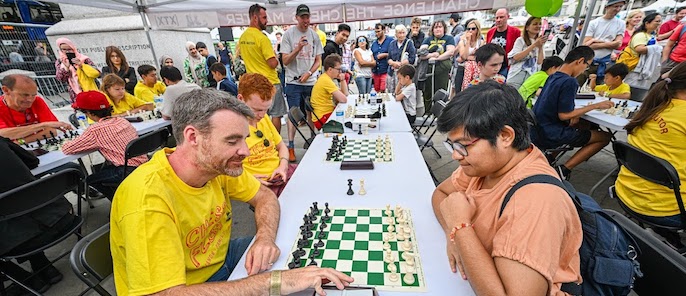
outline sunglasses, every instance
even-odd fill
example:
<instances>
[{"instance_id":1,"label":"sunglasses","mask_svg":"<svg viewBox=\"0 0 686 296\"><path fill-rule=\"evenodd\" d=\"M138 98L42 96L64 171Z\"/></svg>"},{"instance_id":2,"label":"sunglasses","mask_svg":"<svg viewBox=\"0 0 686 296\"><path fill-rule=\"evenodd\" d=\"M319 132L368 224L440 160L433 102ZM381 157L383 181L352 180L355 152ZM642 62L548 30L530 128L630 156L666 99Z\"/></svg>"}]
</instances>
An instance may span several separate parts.
<instances>
[{"instance_id":1,"label":"sunglasses","mask_svg":"<svg viewBox=\"0 0 686 296\"><path fill-rule=\"evenodd\" d=\"M449 139L444 140L444 144L447 150L451 153L455 152L456 151L461 155L465 157L469 155L468 154L467 147L472 145L481 139L482 138L475 138L470 142L466 144L462 144L458 142L454 142Z\"/></svg>"},{"instance_id":2,"label":"sunglasses","mask_svg":"<svg viewBox=\"0 0 686 296\"><path fill-rule=\"evenodd\" d=\"M478 29L475 27L471 27L466 29L468 31L472 31L472 30L476 31Z\"/></svg>"},{"instance_id":3,"label":"sunglasses","mask_svg":"<svg viewBox=\"0 0 686 296\"><path fill-rule=\"evenodd\" d=\"M366 42L366 40L364 39L358 39L358 42Z\"/></svg>"},{"instance_id":4,"label":"sunglasses","mask_svg":"<svg viewBox=\"0 0 686 296\"><path fill-rule=\"evenodd\" d=\"M256 130L255 135L260 139L264 137L264 135L262 131L258 130ZM264 139L263 141L263 145L266 147L269 147L270 145L270 143L268 139Z\"/></svg>"}]
</instances>

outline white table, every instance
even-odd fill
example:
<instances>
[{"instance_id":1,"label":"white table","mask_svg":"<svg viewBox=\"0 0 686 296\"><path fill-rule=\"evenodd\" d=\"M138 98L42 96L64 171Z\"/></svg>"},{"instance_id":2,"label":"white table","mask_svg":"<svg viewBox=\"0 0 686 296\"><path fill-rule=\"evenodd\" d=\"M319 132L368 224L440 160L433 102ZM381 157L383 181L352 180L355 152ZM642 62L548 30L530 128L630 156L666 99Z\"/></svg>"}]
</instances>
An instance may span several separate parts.
<instances>
[{"instance_id":1,"label":"white table","mask_svg":"<svg viewBox=\"0 0 686 296\"><path fill-rule=\"evenodd\" d=\"M281 216L276 242L282 254L274 264L274 269L286 269L288 254L297 238L302 220L302 216L315 200L322 206L327 201L332 208L383 208L390 203L393 207L397 204L411 211L426 285L426 293L416 293L379 291L379 295L408 295L412 294L431 295L474 295L469 283L450 271L446 253L446 239L442 230L434 215L431 203L431 195L435 188L422 156L411 133L390 133L393 144L394 161L389 163L375 163L375 170L361 170L341 171L339 162L325 162L325 155L331 144L331 138L326 138L321 134L316 137L279 199L281 204ZM243 257L229 279L239 279L247 276L244 266L245 257ZM366 195L360 197L357 193L360 178L365 178ZM346 195L347 188L347 179L353 179L353 188L357 194L351 196ZM350 139L365 137L355 134L345 134ZM294 295L312 295L312 290ZM377 134L366 136L376 138Z\"/></svg>"},{"instance_id":2,"label":"white table","mask_svg":"<svg viewBox=\"0 0 686 296\"><path fill-rule=\"evenodd\" d=\"M52 151L38 157L39 161L39 166L31 170L32 174L36 175L40 174L81 158L95 151L81 153L70 155L66 155L60 150ZM155 120L131 123L137 131L138 135L142 135L170 125L171 125L171 120L157 119Z\"/></svg>"},{"instance_id":3,"label":"white table","mask_svg":"<svg viewBox=\"0 0 686 296\"><path fill-rule=\"evenodd\" d=\"M370 133L408 132L413 131L408 121L401 103L394 100L392 95L388 95L392 97L390 101L385 101L387 116L385 117L381 117L380 122L376 128L371 128L367 131ZM338 110L347 110L349 104L353 104L353 106L359 95L348 95L348 103L339 103L337 107ZM335 110L329 120L336 120L342 123L354 120L353 115L349 118L335 116ZM357 125L354 130L344 127L344 133L357 133Z\"/></svg>"},{"instance_id":4,"label":"white table","mask_svg":"<svg viewBox=\"0 0 686 296\"><path fill-rule=\"evenodd\" d=\"M606 127L615 132L624 130L624 126L628 124L629 120L625 118L618 116L605 113L600 110L593 110L583 115L581 118L605 127ZM576 99L575 104L576 108L581 108L586 106L590 103L596 103L607 99L604 99L599 98L595 100L588 100ZM629 107L640 107L642 103L629 100L611 99L612 102L617 103L627 101Z\"/></svg>"}]
</instances>

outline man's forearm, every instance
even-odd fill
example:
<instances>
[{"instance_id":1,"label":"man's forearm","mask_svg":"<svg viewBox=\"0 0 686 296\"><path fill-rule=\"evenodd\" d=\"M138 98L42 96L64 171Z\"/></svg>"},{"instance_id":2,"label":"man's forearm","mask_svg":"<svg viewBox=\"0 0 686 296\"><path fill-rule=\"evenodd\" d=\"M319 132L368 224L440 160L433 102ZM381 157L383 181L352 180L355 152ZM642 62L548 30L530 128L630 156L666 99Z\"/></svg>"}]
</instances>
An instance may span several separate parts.
<instances>
[{"instance_id":1,"label":"man's forearm","mask_svg":"<svg viewBox=\"0 0 686 296\"><path fill-rule=\"evenodd\" d=\"M182 285L170 288L153 295L166 296L173 296L177 295L190 296L236 294L251 296L264 295L268 294L271 281L271 272L266 272L238 280L225 282L204 283L193 285Z\"/></svg>"},{"instance_id":2,"label":"man's forearm","mask_svg":"<svg viewBox=\"0 0 686 296\"><path fill-rule=\"evenodd\" d=\"M0 136L14 140L19 139L23 139L28 142L31 142L41 138L43 134L47 135L49 134L49 130L40 124L34 124L25 126L0 129Z\"/></svg>"},{"instance_id":3,"label":"man's forearm","mask_svg":"<svg viewBox=\"0 0 686 296\"><path fill-rule=\"evenodd\" d=\"M256 238L261 237L267 238L274 242L280 219L280 206L276 197L270 189L263 185L259 189L258 195L263 195L263 201L255 205L255 216L257 232L256 234Z\"/></svg>"},{"instance_id":4,"label":"man's forearm","mask_svg":"<svg viewBox=\"0 0 686 296\"><path fill-rule=\"evenodd\" d=\"M284 65L288 65L295 60L295 59L300 51L300 48L296 47L292 52L287 54L283 53L281 53L282 55L282 61Z\"/></svg>"}]
</instances>

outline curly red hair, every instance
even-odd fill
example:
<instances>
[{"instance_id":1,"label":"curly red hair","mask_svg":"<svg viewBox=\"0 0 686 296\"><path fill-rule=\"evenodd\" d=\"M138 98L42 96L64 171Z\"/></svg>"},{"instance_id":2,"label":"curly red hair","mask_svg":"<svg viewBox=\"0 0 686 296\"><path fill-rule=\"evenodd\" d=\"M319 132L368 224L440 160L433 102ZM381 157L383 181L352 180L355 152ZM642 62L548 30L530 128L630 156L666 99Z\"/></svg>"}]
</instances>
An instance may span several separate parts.
<instances>
[{"instance_id":1,"label":"curly red hair","mask_svg":"<svg viewBox=\"0 0 686 296\"><path fill-rule=\"evenodd\" d=\"M257 94L264 101L271 100L274 94L275 89L272 83L264 75L257 73L248 73L243 75L242 75L239 81L239 86L238 93L246 100L250 95Z\"/></svg>"}]
</instances>

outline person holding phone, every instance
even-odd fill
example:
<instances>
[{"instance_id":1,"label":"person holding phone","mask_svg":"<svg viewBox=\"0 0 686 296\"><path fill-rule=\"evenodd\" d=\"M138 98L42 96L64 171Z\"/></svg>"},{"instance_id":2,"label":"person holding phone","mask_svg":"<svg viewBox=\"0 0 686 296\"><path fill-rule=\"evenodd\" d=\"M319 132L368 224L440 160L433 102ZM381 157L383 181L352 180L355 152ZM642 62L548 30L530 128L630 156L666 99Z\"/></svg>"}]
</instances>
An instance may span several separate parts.
<instances>
[{"instance_id":1,"label":"person holding phone","mask_svg":"<svg viewBox=\"0 0 686 296\"><path fill-rule=\"evenodd\" d=\"M271 189L278 198L297 167L297 164L289 164L288 157L288 149L273 124L267 111L272 104L273 93L275 90L267 77L258 73L248 73L240 77L240 88L237 98L245 103L251 109L255 116L249 123L250 135L245 139L251 154L243 160L243 166L246 171L254 176L264 185Z\"/></svg>"},{"instance_id":2,"label":"person holding phone","mask_svg":"<svg viewBox=\"0 0 686 296\"><path fill-rule=\"evenodd\" d=\"M59 57L55 63L56 71L56 78L58 81L67 82L69 86L68 89L71 101L73 103L77 94L83 91L98 90L96 79L100 76L100 72L95 66L92 60L87 56L80 53L74 43L70 40L66 38L58 38L56 42L59 49Z\"/></svg>"},{"instance_id":3,"label":"person holding phone","mask_svg":"<svg viewBox=\"0 0 686 296\"><path fill-rule=\"evenodd\" d=\"M512 86L518 89L526 79L538 71L543 61L544 57L543 46L547 40L549 32L540 36L541 28L541 18L535 17L530 17L525 24L523 36L517 38L513 47L507 57L509 61L510 68L507 77L507 84Z\"/></svg>"}]
</instances>

